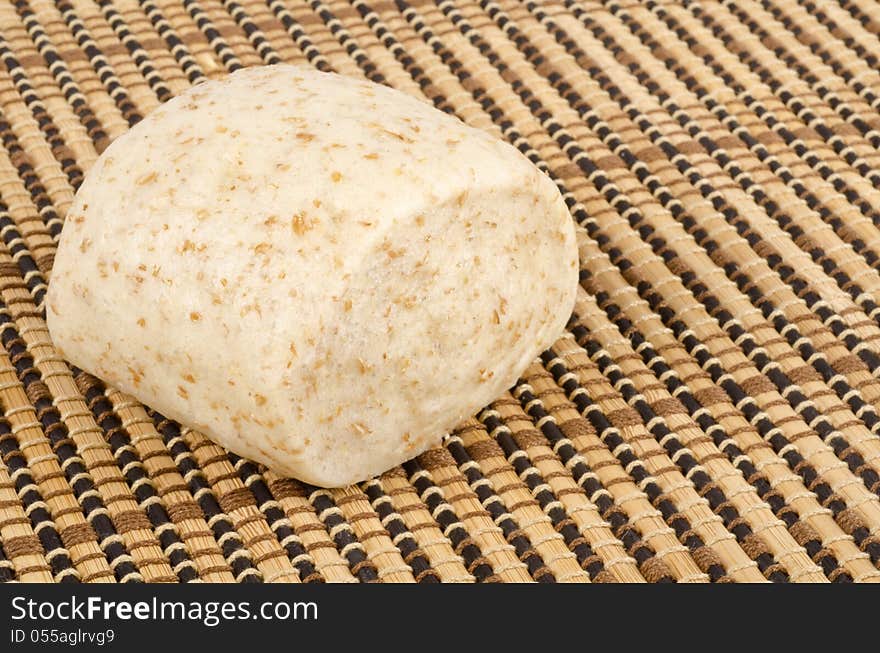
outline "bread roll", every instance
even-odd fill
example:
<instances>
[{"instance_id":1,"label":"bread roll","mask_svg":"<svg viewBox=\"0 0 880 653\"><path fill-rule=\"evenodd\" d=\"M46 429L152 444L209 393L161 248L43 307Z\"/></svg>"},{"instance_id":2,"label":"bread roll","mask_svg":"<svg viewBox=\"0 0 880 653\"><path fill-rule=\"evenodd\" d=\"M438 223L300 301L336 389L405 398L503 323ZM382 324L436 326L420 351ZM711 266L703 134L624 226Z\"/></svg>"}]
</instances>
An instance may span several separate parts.
<instances>
[{"instance_id":1,"label":"bread roll","mask_svg":"<svg viewBox=\"0 0 880 653\"><path fill-rule=\"evenodd\" d=\"M382 86L299 67L278 65L240 71L219 82L203 83L163 105L108 147L88 174L67 216L48 291L47 320L54 342L69 361L233 451L277 471L320 486L340 486L378 474L436 444L443 434L508 388L532 359L559 336L574 304L578 262L572 220L554 184L514 148L418 100Z\"/></svg>"}]
</instances>

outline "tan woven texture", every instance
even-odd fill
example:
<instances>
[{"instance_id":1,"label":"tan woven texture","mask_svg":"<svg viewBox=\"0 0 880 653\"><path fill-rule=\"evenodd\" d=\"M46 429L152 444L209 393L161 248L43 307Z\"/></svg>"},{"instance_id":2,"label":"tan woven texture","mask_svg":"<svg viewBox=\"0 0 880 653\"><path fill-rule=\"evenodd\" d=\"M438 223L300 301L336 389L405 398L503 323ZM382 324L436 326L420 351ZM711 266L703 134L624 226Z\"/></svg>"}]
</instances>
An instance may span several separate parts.
<instances>
[{"instance_id":1,"label":"tan woven texture","mask_svg":"<svg viewBox=\"0 0 880 653\"><path fill-rule=\"evenodd\" d=\"M880 580L880 8L874 0L571 1L541 0L5 0L0 3L0 466L0 579L51 582L433 582L518 581L561 582L859 582ZM43 301L64 217L82 177L110 141L188 85L239 69L285 60L384 83L422 98L515 145L556 181L579 225L582 290L566 334L502 397L456 429L441 447L358 487L325 491L282 478L232 454L63 362L53 349L43 318Z\"/></svg>"}]
</instances>

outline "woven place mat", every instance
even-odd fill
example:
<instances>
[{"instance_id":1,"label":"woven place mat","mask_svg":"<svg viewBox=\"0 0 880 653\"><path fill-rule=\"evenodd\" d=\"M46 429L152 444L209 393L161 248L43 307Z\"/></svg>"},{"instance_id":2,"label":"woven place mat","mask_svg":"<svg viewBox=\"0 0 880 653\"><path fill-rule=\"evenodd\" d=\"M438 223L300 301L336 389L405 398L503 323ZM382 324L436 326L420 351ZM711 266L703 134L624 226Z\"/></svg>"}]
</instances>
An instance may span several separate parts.
<instances>
[{"instance_id":1,"label":"woven place mat","mask_svg":"<svg viewBox=\"0 0 880 653\"><path fill-rule=\"evenodd\" d=\"M880 59L880 9L874 0L569 1L457 0L5 0L0 3L0 407L0 580L72 582L471 581L877 581L880 577ZM441 447L358 487L325 491L285 479L233 455L60 360L43 322L43 301L64 216L85 173L112 139L189 85L239 69L285 60L381 82L421 97L514 144L557 182L579 227L582 290L567 332L505 395L454 431Z\"/></svg>"}]
</instances>

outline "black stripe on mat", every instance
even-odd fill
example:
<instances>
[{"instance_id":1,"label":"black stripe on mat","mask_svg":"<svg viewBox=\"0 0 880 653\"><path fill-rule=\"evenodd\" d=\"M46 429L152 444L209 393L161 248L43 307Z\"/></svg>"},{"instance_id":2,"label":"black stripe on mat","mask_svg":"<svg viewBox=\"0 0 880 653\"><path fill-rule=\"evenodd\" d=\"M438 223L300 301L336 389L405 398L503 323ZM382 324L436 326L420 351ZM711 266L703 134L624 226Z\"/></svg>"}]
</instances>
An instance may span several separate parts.
<instances>
[{"instance_id":1,"label":"black stripe on mat","mask_svg":"<svg viewBox=\"0 0 880 653\"><path fill-rule=\"evenodd\" d=\"M526 533L521 528L508 509L501 497L496 494L490 482L484 476L464 447L461 438L451 434L444 444L450 453L483 507L488 511L493 520L501 529L507 541L513 546L518 558L525 563L531 576L539 582L546 583L556 582L555 576L532 545Z\"/></svg>"},{"instance_id":2,"label":"black stripe on mat","mask_svg":"<svg viewBox=\"0 0 880 653\"><path fill-rule=\"evenodd\" d=\"M380 480L374 479L361 484L363 490L369 499L373 508L391 537L394 544L400 551L405 563L411 567L417 583L438 583L442 581L439 574L432 566L426 554L421 548L415 538L401 518L394 510L391 498L383 491Z\"/></svg>"},{"instance_id":3,"label":"black stripe on mat","mask_svg":"<svg viewBox=\"0 0 880 653\"><path fill-rule=\"evenodd\" d=\"M231 520L222 509L209 483L195 461L192 453L181 436L179 426L158 413L150 409L149 414L171 453L177 467L187 483L189 490L204 514L206 521L221 549L222 553L238 582L259 583L263 581L262 576L254 565L249 552L243 545L242 541Z\"/></svg>"},{"instance_id":4,"label":"black stripe on mat","mask_svg":"<svg viewBox=\"0 0 880 653\"><path fill-rule=\"evenodd\" d=\"M369 560L363 547L350 525L341 515L341 511L336 504L329 491L303 484L309 500L315 510L318 517L325 525L339 552L346 560L352 573L363 583L379 582L378 570L373 562Z\"/></svg>"},{"instance_id":5,"label":"black stripe on mat","mask_svg":"<svg viewBox=\"0 0 880 653\"><path fill-rule=\"evenodd\" d=\"M299 537L293 529L286 515L272 495L256 466L234 454L230 453L229 457L243 483L250 489L259 508L273 532L284 549L303 582L324 582L324 579L316 569L313 559L304 547Z\"/></svg>"},{"instance_id":6,"label":"black stripe on mat","mask_svg":"<svg viewBox=\"0 0 880 653\"><path fill-rule=\"evenodd\" d=\"M75 441L70 438L66 425L51 400L51 396L26 348L26 344L19 334L5 306L0 303L0 341L8 353L19 378L32 402L39 420L68 482L72 488L87 520L94 530L118 581L142 582L142 577L121 538L82 459L77 453Z\"/></svg>"},{"instance_id":7,"label":"black stripe on mat","mask_svg":"<svg viewBox=\"0 0 880 653\"><path fill-rule=\"evenodd\" d=\"M45 552L53 575L59 582L80 582L79 573L74 567L68 551L57 530L53 517L46 507L43 497L29 470L27 461L18 447L18 443L10 428L8 421L4 417L0 419L0 454L14 482L15 489L24 510Z\"/></svg>"},{"instance_id":8,"label":"black stripe on mat","mask_svg":"<svg viewBox=\"0 0 880 653\"><path fill-rule=\"evenodd\" d=\"M102 429L128 485L138 502L144 510L177 577L180 582L190 582L198 578L197 570L176 530L164 527L173 523L161 500L135 449L131 444L130 436L123 427L110 402L103 394L103 383L73 367L72 372L91 412Z\"/></svg>"},{"instance_id":9,"label":"black stripe on mat","mask_svg":"<svg viewBox=\"0 0 880 653\"><path fill-rule=\"evenodd\" d=\"M563 538L569 549L574 553L581 568L588 573L592 581L613 582L615 578L605 568L603 560L593 549L550 486L535 467L531 463L526 451L519 446L510 429L501 419L500 414L494 410L490 409L480 412L479 419L489 434L498 445L518 476L525 482L532 495L538 502L541 508L550 518L554 528Z\"/></svg>"},{"instance_id":10,"label":"black stripe on mat","mask_svg":"<svg viewBox=\"0 0 880 653\"><path fill-rule=\"evenodd\" d=\"M410 460L402 466L409 477L409 481L414 487L445 535L450 539L456 554L463 557L466 569L480 582L500 582L500 578L495 573L490 561L485 557L477 544L471 537L452 507L445 499L442 490L433 483L428 472L415 460Z\"/></svg>"},{"instance_id":11,"label":"black stripe on mat","mask_svg":"<svg viewBox=\"0 0 880 653\"><path fill-rule=\"evenodd\" d=\"M102 152L109 144L109 139L103 127L89 106L83 94L71 75L66 63L52 43L38 19L29 7L26 0L13 0L17 12L23 22L32 41L43 58L58 87L92 140L98 152Z\"/></svg>"}]
</instances>

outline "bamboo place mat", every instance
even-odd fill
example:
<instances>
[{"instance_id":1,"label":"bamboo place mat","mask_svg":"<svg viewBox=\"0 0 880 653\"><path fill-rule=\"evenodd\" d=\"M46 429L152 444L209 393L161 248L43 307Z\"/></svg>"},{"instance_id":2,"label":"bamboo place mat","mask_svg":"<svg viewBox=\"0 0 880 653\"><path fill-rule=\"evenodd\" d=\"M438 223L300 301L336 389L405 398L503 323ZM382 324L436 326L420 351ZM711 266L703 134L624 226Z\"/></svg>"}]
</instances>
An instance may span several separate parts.
<instances>
[{"instance_id":1,"label":"bamboo place mat","mask_svg":"<svg viewBox=\"0 0 880 653\"><path fill-rule=\"evenodd\" d=\"M0 301L0 453L0 580L73 582L304 581L844 582L880 580L880 6L872 0L570 1L452 0L3 0L0 4ZM568 330L504 396L461 425L439 447L372 481L329 492L282 478L232 454L63 362L53 350L43 319L43 300L65 214L85 173L108 144L156 107L192 84L239 68L292 61L372 80L412 93L515 145L558 184L579 227L582 288Z\"/></svg>"}]
</instances>

